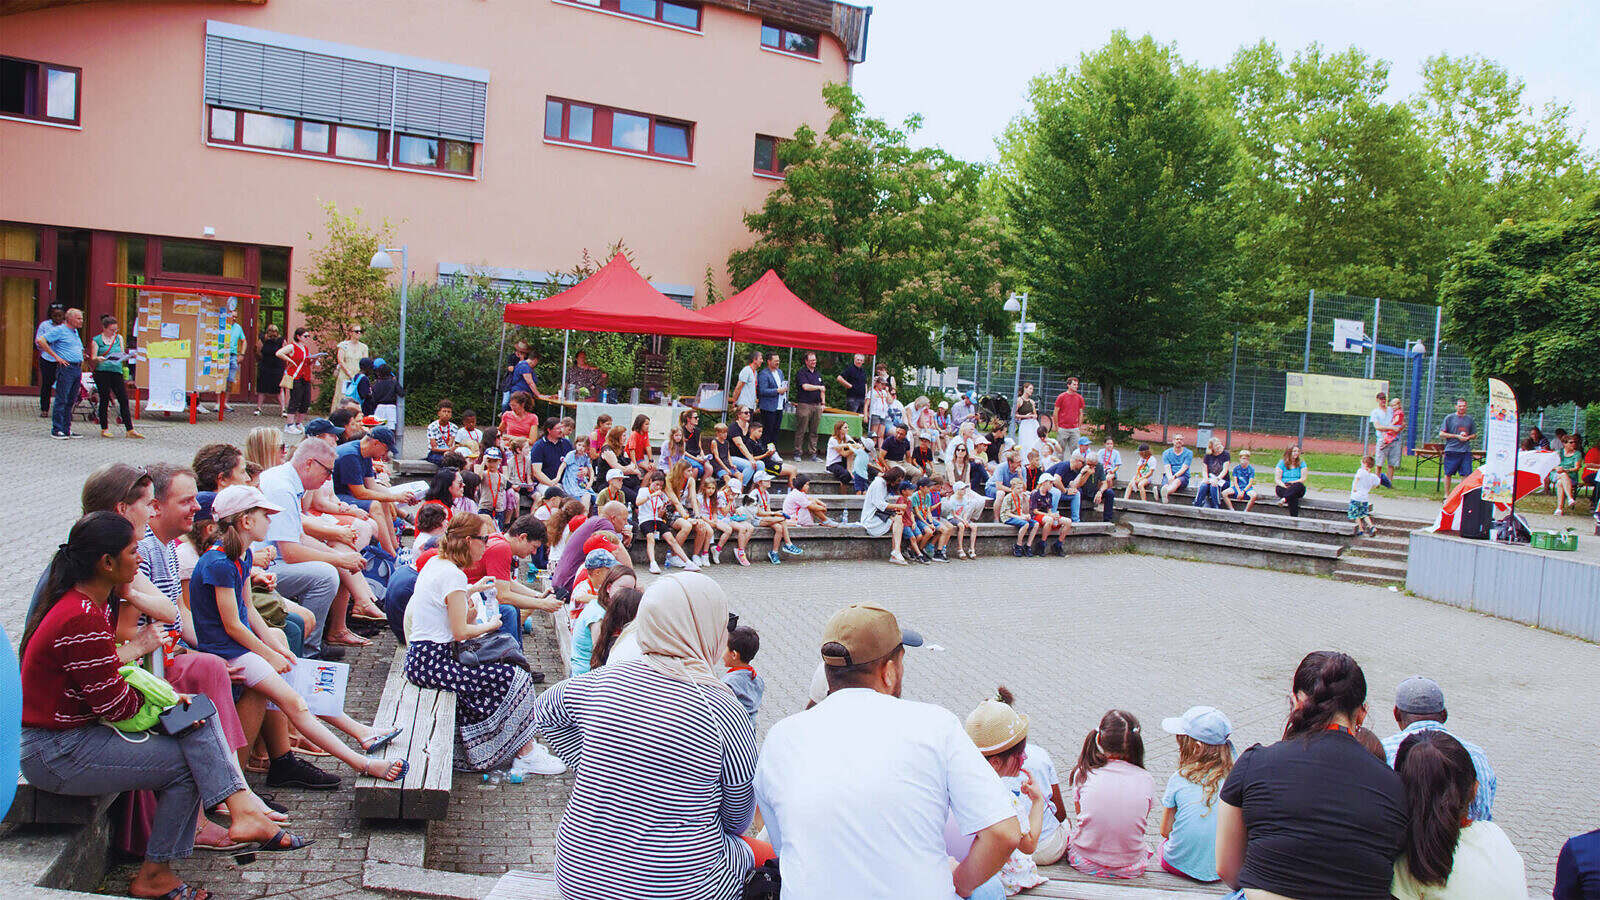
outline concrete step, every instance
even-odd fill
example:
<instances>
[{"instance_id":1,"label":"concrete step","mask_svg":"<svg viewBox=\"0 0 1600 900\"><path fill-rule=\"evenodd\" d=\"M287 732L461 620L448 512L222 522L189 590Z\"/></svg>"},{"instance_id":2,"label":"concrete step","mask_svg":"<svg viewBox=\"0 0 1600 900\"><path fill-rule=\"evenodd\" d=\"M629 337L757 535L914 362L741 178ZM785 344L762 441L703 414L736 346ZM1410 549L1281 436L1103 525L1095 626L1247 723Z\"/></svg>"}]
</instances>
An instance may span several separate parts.
<instances>
[{"instance_id":1,"label":"concrete step","mask_svg":"<svg viewBox=\"0 0 1600 900\"><path fill-rule=\"evenodd\" d=\"M1301 501L1301 519L1348 521L1346 517L1348 504L1344 502L1311 498ZM1259 500L1253 511L1287 516L1287 507L1280 506L1269 478L1265 485L1257 484ZM1378 515L1373 518L1381 533L1386 526L1406 531L1432 524L1430 522L1402 517ZM1192 504L1194 497L1193 490L1175 493L1171 501Z\"/></svg>"},{"instance_id":2,"label":"concrete step","mask_svg":"<svg viewBox=\"0 0 1600 900\"><path fill-rule=\"evenodd\" d=\"M1384 575L1340 570L1336 570L1331 577L1344 582L1367 584L1380 587L1404 583L1404 578L1396 579L1388 575Z\"/></svg>"},{"instance_id":3,"label":"concrete step","mask_svg":"<svg viewBox=\"0 0 1600 900\"><path fill-rule=\"evenodd\" d=\"M1136 551L1216 563L1233 564L1310 574L1331 574L1344 549L1342 545L1310 541L1291 540L1134 521L1127 523L1132 532L1132 546Z\"/></svg>"},{"instance_id":4,"label":"concrete step","mask_svg":"<svg viewBox=\"0 0 1600 900\"><path fill-rule=\"evenodd\" d=\"M1119 519L1126 522L1140 521L1152 524L1205 529L1220 532L1287 540L1298 540L1338 544L1347 543L1355 534L1355 525L1347 521L1340 521L1297 518L1254 511L1197 508L1191 505L1130 500L1117 502Z\"/></svg>"},{"instance_id":5,"label":"concrete step","mask_svg":"<svg viewBox=\"0 0 1600 900\"><path fill-rule=\"evenodd\" d=\"M1391 582L1395 581L1404 582L1407 569L1405 562L1398 562L1390 560L1365 557L1352 557L1346 556L1339 564L1336 571L1347 573L1359 573L1383 576Z\"/></svg>"},{"instance_id":6,"label":"concrete step","mask_svg":"<svg viewBox=\"0 0 1600 900\"><path fill-rule=\"evenodd\" d=\"M1371 546L1363 543L1357 543L1348 547L1345 554L1345 558L1379 559L1403 563L1407 561L1409 554L1407 550Z\"/></svg>"},{"instance_id":7,"label":"concrete step","mask_svg":"<svg viewBox=\"0 0 1600 900\"><path fill-rule=\"evenodd\" d=\"M853 559L884 559L890 552L890 537L873 538L856 524L842 527L791 528L791 538L804 552L799 556L781 555L782 563ZM1081 522L1062 540L1065 551L1070 554L1115 552L1127 549L1129 538L1119 532L1113 523ZM979 523L978 549L982 556L1008 555L1015 542L1016 529L997 523ZM771 550L772 531L768 528L757 528L749 543L749 559L753 565L769 565L766 554ZM636 538L629 549L635 567L648 565L644 540ZM731 542L723 551L723 565L736 565ZM658 560L664 560L667 553L664 543L657 542Z\"/></svg>"}]
</instances>

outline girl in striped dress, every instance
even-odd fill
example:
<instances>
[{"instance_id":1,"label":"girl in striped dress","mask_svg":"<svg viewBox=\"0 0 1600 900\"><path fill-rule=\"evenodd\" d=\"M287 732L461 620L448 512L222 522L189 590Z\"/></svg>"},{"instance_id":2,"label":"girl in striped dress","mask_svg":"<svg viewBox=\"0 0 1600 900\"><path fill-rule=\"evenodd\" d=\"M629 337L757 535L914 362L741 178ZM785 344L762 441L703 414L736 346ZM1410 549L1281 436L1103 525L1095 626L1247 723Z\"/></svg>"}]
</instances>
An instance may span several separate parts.
<instances>
[{"instance_id":1,"label":"girl in striped dress","mask_svg":"<svg viewBox=\"0 0 1600 900\"><path fill-rule=\"evenodd\" d=\"M717 673L727 642L727 599L715 581L701 574L681 573L660 578L646 591L634 626L643 659L613 662L586 675L557 683L538 697L536 723L555 753L578 773L557 833L554 874L562 896L568 900L732 900L741 896L743 881L754 864L770 855L770 846L740 837L752 821L754 807L752 783L758 751L747 714Z\"/></svg>"}]
</instances>

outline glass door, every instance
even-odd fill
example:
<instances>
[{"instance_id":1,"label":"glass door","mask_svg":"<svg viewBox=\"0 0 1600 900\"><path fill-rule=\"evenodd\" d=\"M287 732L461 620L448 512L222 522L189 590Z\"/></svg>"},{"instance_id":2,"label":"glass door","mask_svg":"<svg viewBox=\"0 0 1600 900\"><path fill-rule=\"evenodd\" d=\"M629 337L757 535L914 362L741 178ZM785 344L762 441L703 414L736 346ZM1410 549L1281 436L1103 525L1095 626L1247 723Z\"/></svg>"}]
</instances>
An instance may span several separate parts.
<instances>
[{"instance_id":1,"label":"glass door","mask_svg":"<svg viewBox=\"0 0 1600 900\"><path fill-rule=\"evenodd\" d=\"M27 387L35 383L37 351L34 344L35 333L44 311L42 305L43 288L41 275L0 267L0 336L0 387Z\"/></svg>"}]
</instances>

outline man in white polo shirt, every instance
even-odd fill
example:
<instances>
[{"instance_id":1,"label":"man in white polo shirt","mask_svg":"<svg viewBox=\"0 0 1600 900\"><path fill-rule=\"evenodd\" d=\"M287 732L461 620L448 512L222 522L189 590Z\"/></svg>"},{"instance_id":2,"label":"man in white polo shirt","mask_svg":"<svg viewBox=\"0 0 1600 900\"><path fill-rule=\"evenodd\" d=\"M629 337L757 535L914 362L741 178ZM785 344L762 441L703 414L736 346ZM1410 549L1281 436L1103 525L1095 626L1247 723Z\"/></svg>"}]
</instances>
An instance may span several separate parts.
<instances>
[{"instance_id":1,"label":"man in white polo shirt","mask_svg":"<svg viewBox=\"0 0 1600 900\"><path fill-rule=\"evenodd\" d=\"M968 895L994 875L1020 841L1020 831L1009 793L975 747L955 715L941 707L900 699L905 644L921 644L914 632L903 632L893 614L875 604L855 604L835 614L824 629L822 652L830 693L820 704L775 724L766 737L755 777L756 798L781 867L784 900L871 900L945 900ZM951 872L944 827L951 818L958 833L975 835L969 853Z\"/></svg>"}]
</instances>

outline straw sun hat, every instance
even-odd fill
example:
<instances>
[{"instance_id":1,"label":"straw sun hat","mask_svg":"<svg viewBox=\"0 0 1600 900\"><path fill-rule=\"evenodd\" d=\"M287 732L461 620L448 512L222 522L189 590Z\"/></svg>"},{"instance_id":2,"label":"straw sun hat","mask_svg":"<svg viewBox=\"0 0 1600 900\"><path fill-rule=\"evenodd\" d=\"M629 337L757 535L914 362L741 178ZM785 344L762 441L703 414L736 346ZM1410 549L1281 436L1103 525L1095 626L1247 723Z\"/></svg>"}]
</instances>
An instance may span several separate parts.
<instances>
[{"instance_id":1,"label":"straw sun hat","mask_svg":"<svg viewBox=\"0 0 1600 900\"><path fill-rule=\"evenodd\" d=\"M965 721L965 730L983 755L990 756L1006 751L1027 737L1028 717L1015 711L1011 706L996 699L986 699L977 706Z\"/></svg>"}]
</instances>

